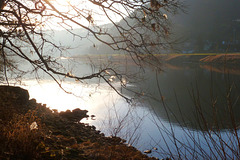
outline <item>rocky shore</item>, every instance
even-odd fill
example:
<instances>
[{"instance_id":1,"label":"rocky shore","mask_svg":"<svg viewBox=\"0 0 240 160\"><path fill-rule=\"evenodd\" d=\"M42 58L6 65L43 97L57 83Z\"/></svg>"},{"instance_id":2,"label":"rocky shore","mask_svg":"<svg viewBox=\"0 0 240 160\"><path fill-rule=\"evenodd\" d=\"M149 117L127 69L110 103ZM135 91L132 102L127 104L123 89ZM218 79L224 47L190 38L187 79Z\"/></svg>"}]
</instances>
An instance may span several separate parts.
<instances>
[{"instance_id":1,"label":"rocky shore","mask_svg":"<svg viewBox=\"0 0 240 160\"><path fill-rule=\"evenodd\" d=\"M37 103L35 99L29 100L29 96L28 91L18 87L0 86L0 145L0 159L48 159L67 160L71 159L82 160L86 160L97 159L102 160L106 159L117 160L130 160L157 159L155 158L151 158L142 153L135 148L131 146L126 145L124 140L118 137L107 137L93 126L89 126L80 122L83 118L88 117L86 110L76 109L72 111L61 112L53 111L48 108L44 105Z\"/></svg>"}]
</instances>

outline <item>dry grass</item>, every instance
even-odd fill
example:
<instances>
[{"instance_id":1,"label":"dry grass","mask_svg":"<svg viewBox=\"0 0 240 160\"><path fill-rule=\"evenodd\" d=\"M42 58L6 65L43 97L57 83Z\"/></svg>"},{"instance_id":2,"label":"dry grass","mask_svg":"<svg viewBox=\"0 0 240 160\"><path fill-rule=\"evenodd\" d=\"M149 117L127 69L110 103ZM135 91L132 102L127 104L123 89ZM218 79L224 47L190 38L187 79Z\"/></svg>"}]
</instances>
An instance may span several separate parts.
<instances>
[{"instance_id":1,"label":"dry grass","mask_svg":"<svg viewBox=\"0 0 240 160\"><path fill-rule=\"evenodd\" d=\"M24 115L19 115L15 114L8 124L3 126L2 131L2 140L1 138L2 144L2 152L10 157L12 157L12 156L17 159L30 159L37 158L39 157L39 153L38 148L39 145L43 139L45 132L42 125L40 120L36 115L35 111L30 111ZM34 127L36 128L31 128L32 123L33 124L37 124L38 125Z\"/></svg>"}]
</instances>

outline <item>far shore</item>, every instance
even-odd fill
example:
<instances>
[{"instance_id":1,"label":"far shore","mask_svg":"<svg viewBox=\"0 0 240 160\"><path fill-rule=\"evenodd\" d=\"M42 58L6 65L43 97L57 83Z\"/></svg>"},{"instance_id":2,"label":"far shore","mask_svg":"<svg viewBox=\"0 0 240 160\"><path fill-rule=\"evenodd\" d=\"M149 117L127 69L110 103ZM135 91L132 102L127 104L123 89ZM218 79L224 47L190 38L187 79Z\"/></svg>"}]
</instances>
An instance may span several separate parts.
<instances>
[{"instance_id":1,"label":"far shore","mask_svg":"<svg viewBox=\"0 0 240 160\"><path fill-rule=\"evenodd\" d=\"M191 54L165 54L160 56L163 60L165 62L194 62L207 63L224 64L222 63L235 64L239 64L240 60L240 53L203 53L195 53Z\"/></svg>"},{"instance_id":2,"label":"far shore","mask_svg":"<svg viewBox=\"0 0 240 160\"><path fill-rule=\"evenodd\" d=\"M172 54L153 54L155 57L159 59L161 63L179 64L180 63L189 63L214 64L219 65L217 64L223 65L221 64L238 65L240 64L240 53L192 53L186 54L178 53L174 53ZM76 59L74 58L80 59L85 62L91 62L95 64L101 63L105 62L106 63L109 61L113 62L116 64L120 64L124 63L124 65L135 65L135 63L130 55L122 54L87 54L85 55L80 55L72 57L70 58Z\"/></svg>"}]
</instances>

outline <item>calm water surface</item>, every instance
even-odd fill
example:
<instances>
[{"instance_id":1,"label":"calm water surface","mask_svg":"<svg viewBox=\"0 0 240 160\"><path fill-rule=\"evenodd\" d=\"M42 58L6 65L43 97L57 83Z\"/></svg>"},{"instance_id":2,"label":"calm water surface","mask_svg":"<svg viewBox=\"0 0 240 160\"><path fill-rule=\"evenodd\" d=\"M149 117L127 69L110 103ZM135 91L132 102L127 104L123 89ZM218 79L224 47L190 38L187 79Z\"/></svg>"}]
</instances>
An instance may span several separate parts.
<instances>
[{"instance_id":1,"label":"calm water surface","mask_svg":"<svg viewBox=\"0 0 240 160\"><path fill-rule=\"evenodd\" d=\"M229 138L228 133L231 129L239 125L240 119L240 109L238 97L240 91L239 87L240 73L238 69L234 69L224 70L220 68L203 65L184 64L176 66L168 65L165 67L163 72L157 73L149 69L145 70L142 81L127 84L128 88L132 90L137 91L143 95L132 104L128 103L118 95L107 85L103 83L99 86L93 83L83 83L72 81L66 81L63 85L67 90L73 92L74 95L68 94L61 90L56 83L49 79L43 80L39 82L29 79L24 81L23 87L29 90L31 98L35 98L40 103L44 103L52 109L57 109L60 111L77 108L86 109L89 111L89 115L95 115L95 118L84 119L83 122L94 125L108 136L113 135L119 136L128 140L128 143L133 145L142 151L148 149L152 149L151 155L161 158L167 157L167 153L177 154L178 150L185 145L193 146L196 142L190 140L189 136L195 137L198 142L202 142L204 152L208 153L213 144L209 146L206 142L206 138L204 134L207 130L216 131L220 131L222 138ZM121 90L128 97L135 96L131 91ZM229 103L231 103L231 108L233 111L229 114ZM232 94L227 94L230 88ZM233 126L232 122L233 117L235 122ZM231 101L225 97L231 97ZM93 68L85 66L90 70ZM196 148L196 152L201 150ZM176 139L171 138L176 136Z\"/></svg>"}]
</instances>

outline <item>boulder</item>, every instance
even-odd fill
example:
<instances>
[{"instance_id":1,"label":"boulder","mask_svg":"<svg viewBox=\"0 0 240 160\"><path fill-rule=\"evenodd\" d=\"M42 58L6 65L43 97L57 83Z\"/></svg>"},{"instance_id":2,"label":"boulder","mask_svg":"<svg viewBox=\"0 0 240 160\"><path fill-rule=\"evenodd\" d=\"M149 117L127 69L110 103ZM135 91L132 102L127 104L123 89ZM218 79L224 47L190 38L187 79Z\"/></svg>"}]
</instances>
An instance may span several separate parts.
<instances>
[{"instance_id":1,"label":"boulder","mask_svg":"<svg viewBox=\"0 0 240 160\"><path fill-rule=\"evenodd\" d=\"M28 91L19 87L13 86L9 86L1 85L0 88L0 101L2 102L6 101L10 101L14 103L21 104L27 104L29 100L29 95Z\"/></svg>"},{"instance_id":2,"label":"boulder","mask_svg":"<svg viewBox=\"0 0 240 160\"><path fill-rule=\"evenodd\" d=\"M82 110L78 108L77 108L72 111L68 110L64 112L60 112L59 114L61 118L62 117L70 121L77 122L81 121L84 117L85 118L89 117L87 114L88 111L86 110Z\"/></svg>"}]
</instances>

